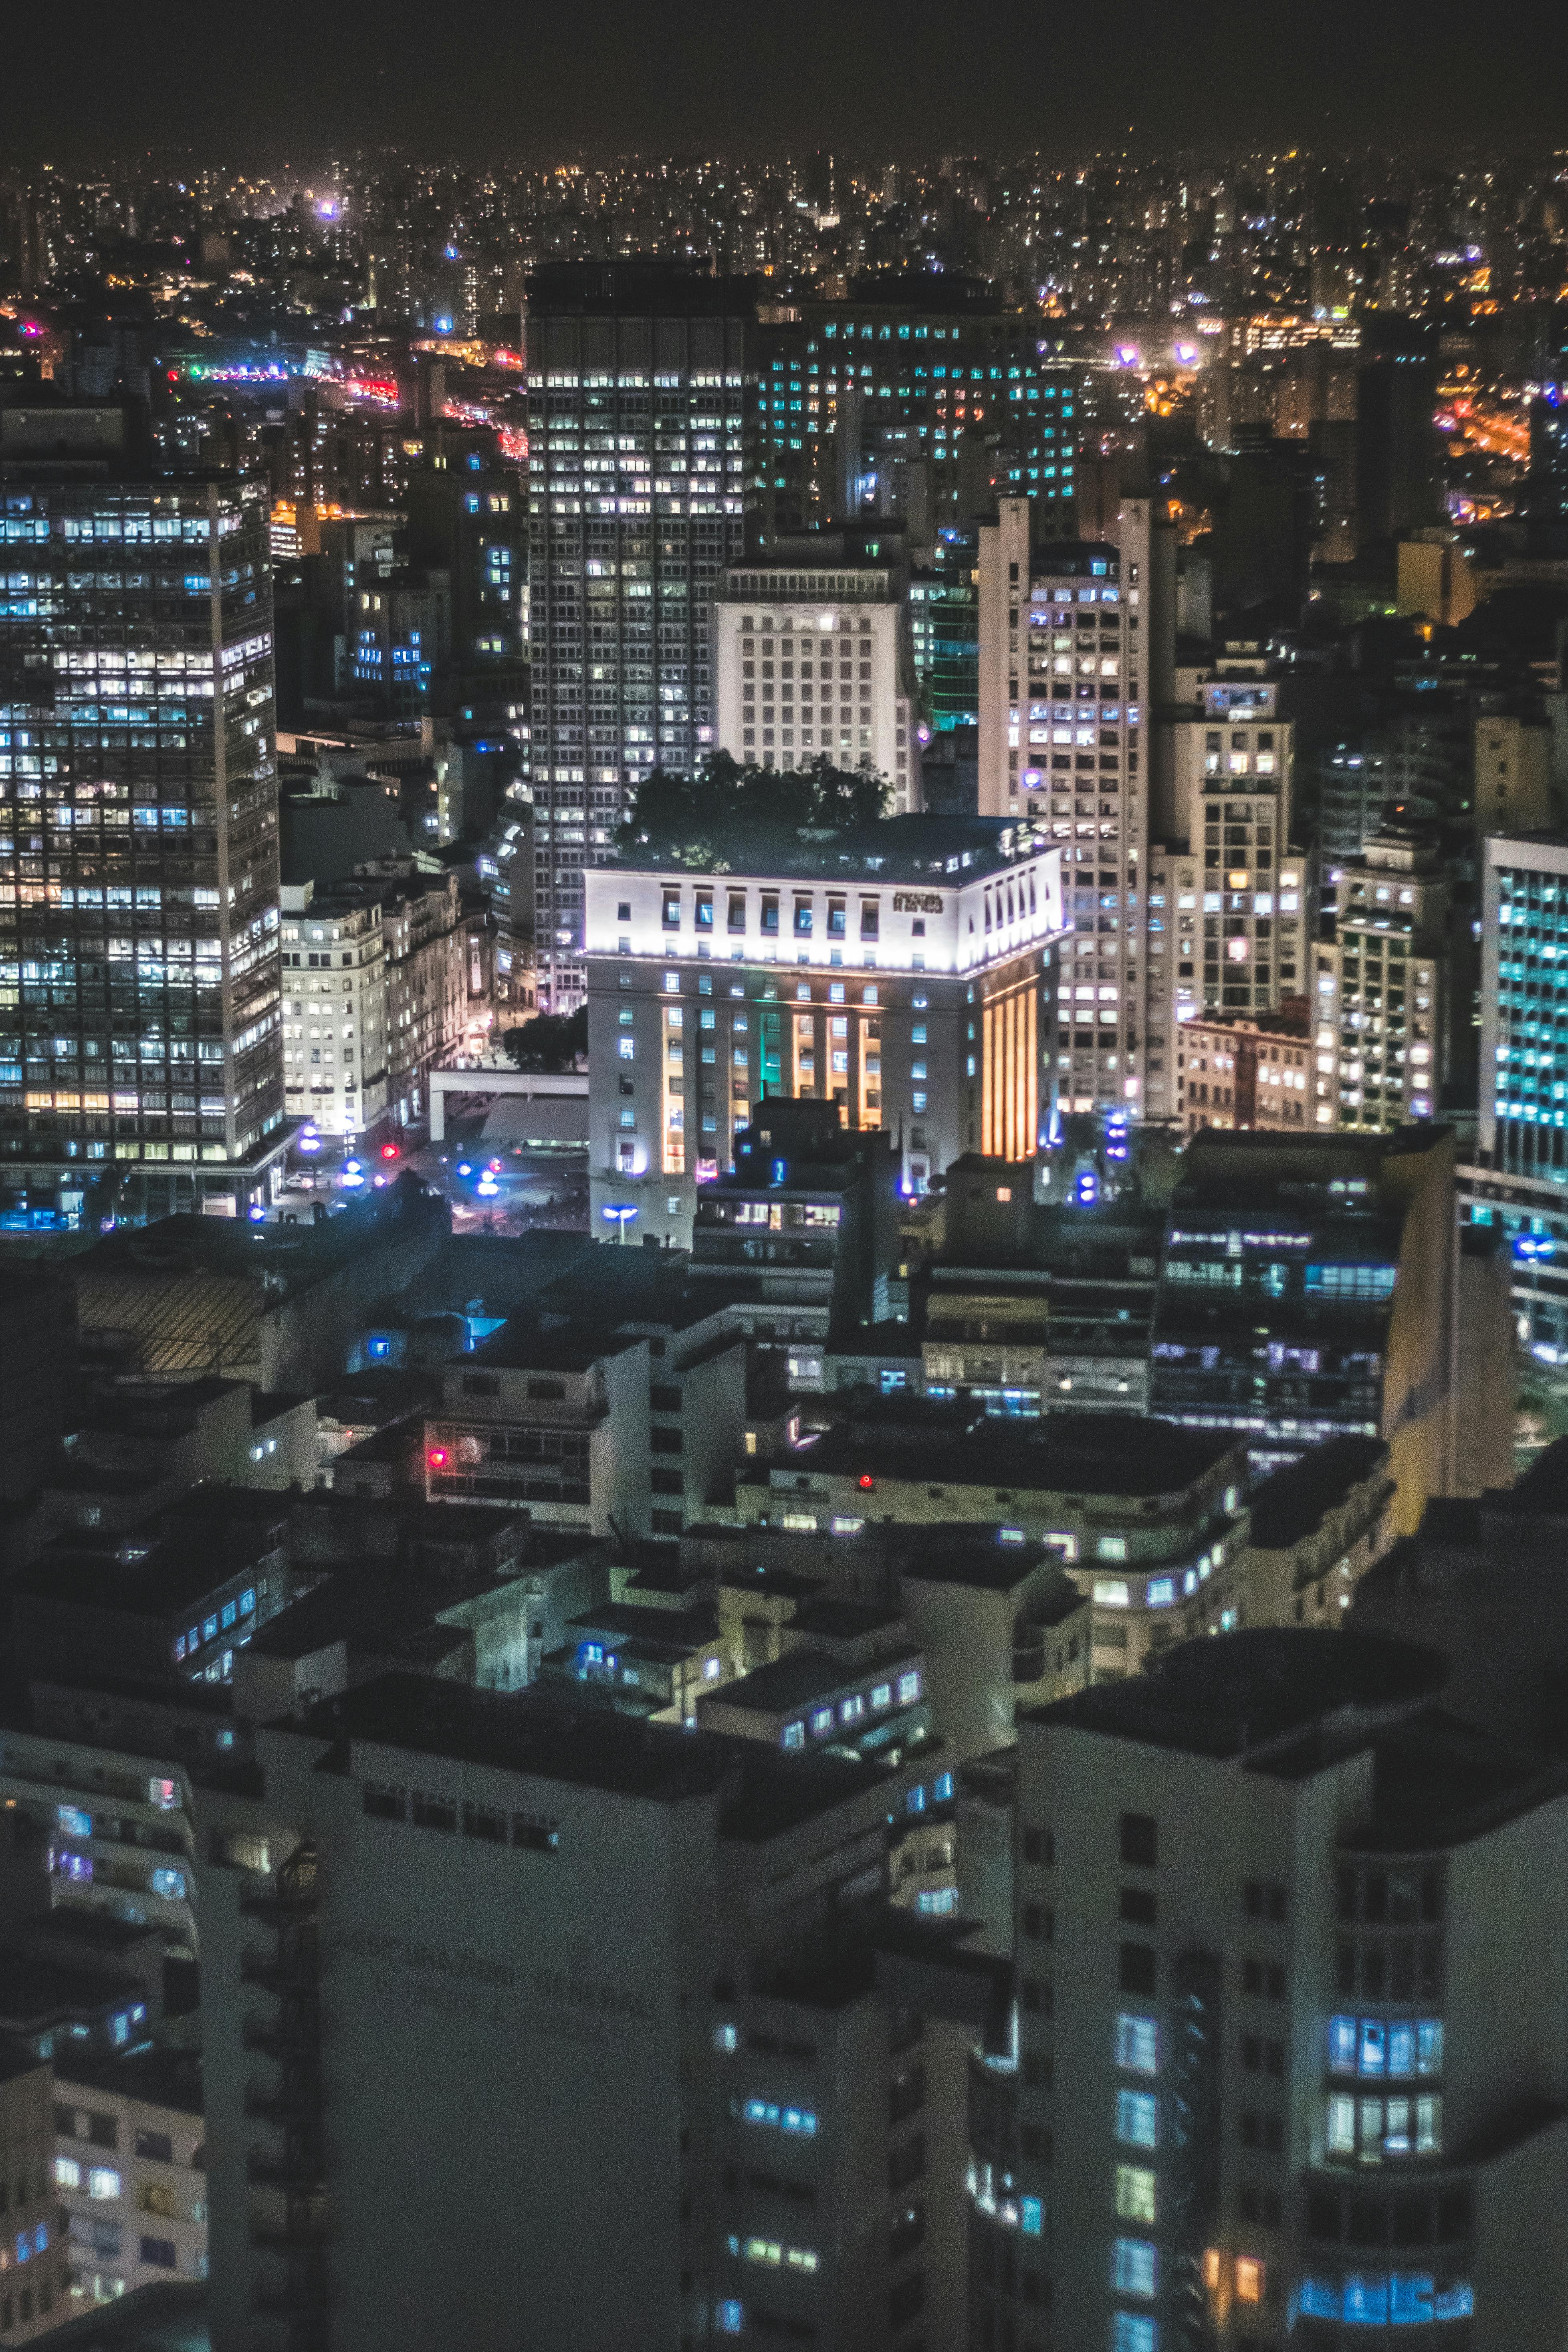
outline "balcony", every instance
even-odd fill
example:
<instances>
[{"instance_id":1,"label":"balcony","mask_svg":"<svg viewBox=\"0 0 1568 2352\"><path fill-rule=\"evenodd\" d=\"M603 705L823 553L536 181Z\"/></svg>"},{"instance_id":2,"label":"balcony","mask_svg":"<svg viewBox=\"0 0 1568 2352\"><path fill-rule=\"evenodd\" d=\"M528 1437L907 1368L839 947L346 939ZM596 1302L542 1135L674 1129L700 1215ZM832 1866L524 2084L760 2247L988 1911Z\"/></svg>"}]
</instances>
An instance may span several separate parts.
<instances>
[{"instance_id":1,"label":"balcony","mask_svg":"<svg viewBox=\"0 0 1568 2352\"><path fill-rule=\"evenodd\" d=\"M279 2062L308 2057L315 2052L319 2040L319 2024L313 2014L308 2018L285 2019L271 2022L247 2016L242 2024L243 2047Z\"/></svg>"},{"instance_id":2,"label":"balcony","mask_svg":"<svg viewBox=\"0 0 1568 2352\"><path fill-rule=\"evenodd\" d=\"M247 2084L244 2096L244 2111L247 2117L284 2127L305 2126L314 2121L320 2113L321 2096L318 2085L295 2083L267 2088L256 2084Z\"/></svg>"},{"instance_id":3,"label":"balcony","mask_svg":"<svg viewBox=\"0 0 1568 2352\"><path fill-rule=\"evenodd\" d=\"M328 2233L327 2219L322 2211L308 2211L279 2225L251 2222L249 2233L251 2246L257 2251L288 2258L313 2253L326 2243Z\"/></svg>"},{"instance_id":4,"label":"balcony","mask_svg":"<svg viewBox=\"0 0 1568 2352\"><path fill-rule=\"evenodd\" d=\"M289 1991L305 1991L313 1988L317 1979L317 1963L315 1952L271 1953L248 1948L240 1954L240 1981L258 1987L277 1996Z\"/></svg>"},{"instance_id":5,"label":"balcony","mask_svg":"<svg viewBox=\"0 0 1568 2352\"><path fill-rule=\"evenodd\" d=\"M247 2178L253 2185L291 2194L308 2194L321 2188L325 2167L318 2156L286 2154L278 2158L253 2148L247 2158Z\"/></svg>"}]
</instances>

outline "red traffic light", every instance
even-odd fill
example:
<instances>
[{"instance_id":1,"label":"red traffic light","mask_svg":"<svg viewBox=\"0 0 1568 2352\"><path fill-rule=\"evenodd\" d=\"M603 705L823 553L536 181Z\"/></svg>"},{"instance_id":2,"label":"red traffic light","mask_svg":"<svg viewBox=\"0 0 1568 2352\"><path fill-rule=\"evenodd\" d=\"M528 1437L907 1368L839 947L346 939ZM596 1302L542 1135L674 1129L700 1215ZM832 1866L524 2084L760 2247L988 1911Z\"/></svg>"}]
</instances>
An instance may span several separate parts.
<instances>
[{"instance_id":1,"label":"red traffic light","mask_svg":"<svg viewBox=\"0 0 1568 2352\"><path fill-rule=\"evenodd\" d=\"M380 1156L384 1160L395 1160L400 1155L399 1148L395 1143L386 1142L380 1149Z\"/></svg>"}]
</instances>

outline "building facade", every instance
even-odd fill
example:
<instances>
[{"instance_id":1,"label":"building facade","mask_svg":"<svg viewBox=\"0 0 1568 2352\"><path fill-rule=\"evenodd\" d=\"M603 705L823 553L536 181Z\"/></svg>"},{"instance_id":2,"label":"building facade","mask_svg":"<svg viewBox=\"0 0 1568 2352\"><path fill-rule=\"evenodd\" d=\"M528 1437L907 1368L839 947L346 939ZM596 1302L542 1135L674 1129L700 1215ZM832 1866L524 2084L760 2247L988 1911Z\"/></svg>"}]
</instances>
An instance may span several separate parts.
<instances>
[{"instance_id":1,"label":"building facade","mask_svg":"<svg viewBox=\"0 0 1568 2352\"><path fill-rule=\"evenodd\" d=\"M1184 1645L1145 1676L1028 1714L1018 1726L1012 1922L1020 1993L1017 2072L973 2101L973 2344L1067 2342L1143 2352L1203 2343L1230 2351L1285 2342L1333 2352L1375 2327L1495 2352L1552 2334L1566 2288L1552 2213L1563 2161L1564 2052L1556 2004L1525 1991L1554 1943L1563 1801L1557 1784L1427 1706L1442 1671L1427 1653L1353 1634L1260 1633ZM1524 1910L1507 1893L1524 1878L1549 1890Z\"/></svg>"},{"instance_id":2,"label":"building facade","mask_svg":"<svg viewBox=\"0 0 1568 2352\"><path fill-rule=\"evenodd\" d=\"M1280 1017L1198 1013L1182 1024L1175 1040L1176 1117L1189 1135L1205 1128L1307 1132L1310 1129L1311 1056L1305 1022Z\"/></svg>"},{"instance_id":3,"label":"building facade","mask_svg":"<svg viewBox=\"0 0 1568 2352\"><path fill-rule=\"evenodd\" d=\"M0 448L0 520L15 583L0 623L0 835L8 867L0 895L0 1185L35 1222L79 1223L89 1186L132 1220L219 1201L241 1207L272 1190L286 1136L279 994L279 899L271 596L265 492L259 484L140 477L124 457L119 411L8 411Z\"/></svg>"},{"instance_id":4,"label":"building facade","mask_svg":"<svg viewBox=\"0 0 1568 2352\"><path fill-rule=\"evenodd\" d=\"M921 806L917 692L906 604L894 563L835 562L827 551L814 562L802 542L802 554L728 568L714 609L715 744L742 763L785 769L808 767L820 757L843 769L868 767L888 782L890 812L906 814Z\"/></svg>"},{"instance_id":5,"label":"building facade","mask_svg":"<svg viewBox=\"0 0 1568 2352\"><path fill-rule=\"evenodd\" d=\"M212 1908L219 1960L205 2029L215 2342L326 2343L327 2332L408 2352L439 2340L497 2342L516 2330L521 2263L531 2331L559 2347L808 2338L826 2352L912 2352L935 2326L951 2331L962 2046L883 1993L863 1922L886 1884L889 1811L903 1811L902 1772L641 1723L574 1701L467 1690L418 1676L390 1676L346 1696L339 1726L348 1769L323 1775L321 1720L258 1734L265 1797L213 1799L212 1834L265 1843L267 1873L215 1867ZM429 2166L455 2078L467 2084L463 2165ZM584 2264L584 2203L603 2215L604 2246ZM418 2233L405 2218L416 2181L427 2210Z\"/></svg>"},{"instance_id":6,"label":"building facade","mask_svg":"<svg viewBox=\"0 0 1568 2352\"><path fill-rule=\"evenodd\" d=\"M1020 1159L1035 1150L1054 1102L1052 983L1062 920L1059 855L1026 827L909 817L831 844L812 843L766 866L744 858L705 878L683 865L605 866L587 875L591 1164L619 1172L712 1177L732 1163L735 1136L773 1092L838 1103L850 1127L884 1129L899 1139L903 1183L914 1191L970 1147Z\"/></svg>"},{"instance_id":7,"label":"building facade","mask_svg":"<svg viewBox=\"0 0 1568 2352\"><path fill-rule=\"evenodd\" d=\"M387 990L381 891L370 883L349 882L316 893L312 885L285 886L283 896L284 1057L287 1100L290 1114L324 1134L352 1141L375 1126L387 1108Z\"/></svg>"},{"instance_id":8,"label":"building facade","mask_svg":"<svg viewBox=\"0 0 1568 2352\"><path fill-rule=\"evenodd\" d=\"M766 528L795 528L852 512L877 491L880 477L895 469L904 477L904 504L912 504L907 476L921 477L918 498L932 531L951 525L966 530L993 508L997 494L1035 499L1047 537L1072 531L1083 372L1043 351L1036 321L1024 311L1001 310L990 288L944 273L875 274L854 281L846 300L780 305L763 333L758 373L758 509Z\"/></svg>"},{"instance_id":9,"label":"building facade","mask_svg":"<svg viewBox=\"0 0 1568 2352\"><path fill-rule=\"evenodd\" d=\"M1435 1116L1446 1074L1449 1006L1447 927L1450 893L1433 852L1396 835L1373 835L1360 857L1346 860L1338 872L1334 939L1313 943L1311 1009L1315 1051L1313 1121L1320 1127L1381 1129Z\"/></svg>"},{"instance_id":10,"label":"building facade","mask_svg":"<svg viewBox=\"0 0 1568 2352\"><path fill-rule=\"evenodd\" d=\"M583 872L604 856L630 795L657 763L685 773L715 744L711 610L724 566L742 556L752 416L752 307L745 284L647 264L544 268L531 281L525 337L529 385L529 637L531 669L530 770L534 808L534 922L540 1003L569 1011L584 993Z\"/></svg>"},{"instance_id":11,"label":"building facade","mask_svg":"<svg viewBox=\"0 0 1568 2352\"><path fill-rule=\"evenodd\" d=\"M1512 1255L1512 1282L1518 1337L1542 1362L1568 1362L1568 837L1538 834L1487 841L1482 874L1480 1094L1475 1164L1461 1171L1461 1195L1469 1221L1507 1235Z\"/></svg>"},{"instance_id":12,"label":"building facade","mask_svg":"<svg viewBox=\"0 0 1568 2352\"><path fill-rule=\"evenodd\" d=\"M1203 1132L1189 1142L1171 1203L1152 1339L1151 1409L1190 1426L1245 1433L1255 1468L1276 1467L1334 1435L1382 1438L1389 1444L1397 1494L1392 1524L1402 1534L1415 1528L1428 1496L1449 1494L1454 1474L1458 1289L1453 1135L1436 1127L1377 1137Z\"/></svg>"},{"instance_id":13,"label":"building facade","mask_svg":"<svg viewBox=\"0 0 1568 2352\"><path fill-rule=\"evenodd\" d=\"M1028 499L1003 499L995 523L981 526L979 575L979 808L984 815L1032 818L1063 846L1064 916L1075 936L1064 948L1058 979L1058 1092L1065 1109L1142 1108L1144 1045L1141 905L1150 831L1144 694L1151 682L1159 615L1151 591L1151 535L1148 501L1123 500L1118 514L1119 544L1069 541L1041 545L1033 533Z\"/></svg>"}]
</instances>

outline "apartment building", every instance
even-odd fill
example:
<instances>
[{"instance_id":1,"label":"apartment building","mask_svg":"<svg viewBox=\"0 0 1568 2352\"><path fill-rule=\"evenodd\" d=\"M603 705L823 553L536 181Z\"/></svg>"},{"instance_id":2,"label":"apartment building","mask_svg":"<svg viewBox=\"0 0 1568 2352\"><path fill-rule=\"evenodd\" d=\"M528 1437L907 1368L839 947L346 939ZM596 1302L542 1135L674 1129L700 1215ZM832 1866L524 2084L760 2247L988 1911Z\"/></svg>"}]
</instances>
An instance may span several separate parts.
<instances>
[{"instance_id":1,"label":"apartment building","mask_svg":"<svg viewBox=\"0 0 1568 2352\"><path fill-rule=\"evenodd\" d=\"M382 926L387 1113L392 1121L402 1127L423 1119L428 1113L427 1079L431 1067L459 1044L471 1018L468 965L470 944L456 875L428 876L412 872L384 886Z\"/></svg>"},{"instance_id":2,"label":"apartment building","mask_svg":"<svg viewBox=\"0 0 1568 2352\"><path fill-rule=\"evenodd\" d=\"M682 2342L792 2338L838 2352L903 2352L955 2326L957 2107L963 2047L880 1990L869 1927L886 1878L889 1775L871 1766L637 1723L613 1714L400 1675L353 1690L325 1710L258 1733L264 1796L213 1796L203 1832L266 1840L268 1873L213 1868L211 1992L204 2007L215 2339L298 2345L340 2335L417 2352L437 2340L498 2341L515 2329L520 2279L526 2280L530 2330L564 2352L615 2343L677 2352ZM430 2162L450 2138L452 2082L464 2083L460 2160Z\"/></svg>"},{"instance_id":3,"label":"apartment building","mask_svg":"<svg viewBox=\"0 0 1568 2352\"><path fill-rule=\"evenodd\" d=\"M285 886L282 895L283 1039L285 1100L289 1116L351 1143L376 1125L387 1110L387 1003L381 892L370 883L350 882L318 892L313 885Z\"/></svg>"},{"instance_id":4,"label":"apartment building","mask_svg":"<svg viewBox=\"0 0 1568 2352\"><path fill-rule=\"evenodd\" d=\"M58 2060L55 2072L53 2181L67 2224L71 2305L76 2312L106 2304L139 2288L171 2279L203 2280L207 2276L205 2136L199 2062L187 2053L149 2045L133 2054L93 2063Z\"/></svg>"},{"instance_id":5,"label":"apartment building","mask_svg":"<svg viewBox=\"0 0 1568 2352\"><path fill-rule=\"evenodd\" d=\"M426 1419L426 1496L432 1501L484 1502L528 1507L533 1525L548 1531L577 1535L646 1534L650 1506L648 1341L627 1334L574 1337L569 1328L538 1332L521 1323L506 1325L476 1350L446 1366L440 1407Z\"/></svg>"},{"instance_id":6,"label":"apartment building","mask_svg":"<svg viewBox=\"0 0 1568 2352\"><path fill-rule=\"evenodd\" d=\"M0 2158L8 2192L0 2253L0 2333L8 2344L28 2343L58 2327L68 2315L69 2272L54 2178L52 2126L53 2076L51 2065L23 2044L8 2040L0 2043Z\"/></svg>"},{"instance_id":7,"label":"apartment building","mask_svg":"<svg viewBox=\"0 0 1568 2352\"><path fill-rule=\"evenodd\" d=\"M1150 529L1147 501L1123 501L1118 520L1119 542L1032 543L1029 499L1004 498L994 524L982 524L979 535L979 807L987 816L1036 820L1043 835L1061 844L1065 921L1075 936L1062 950L1058 973L1058 1090L1065 1109L1142 1106L1143 996L1140 904L1150 830L1145 700L1156 691L1158 614L1150 598Z\"/></svg>"},{"instance_id":8,"label":"apartment building","mask_svg":"<svg viewBox=\"0 0 1568 2352\"><path fill-rule=\"evenodd\" d=\"M1560 1853L1568 1820L1561 1778L1442 1715L1432 1654L1356 1634L1248 1633L1178 1648L1145 1677L1076 1696L1020 1720L1016 1765L1014 1930L1019 1991L1016 2074L988 2078L976 2114L971 2342L1105 2344L1130 2352L1205 2342L1230 2352L1285 2343L1336 2352L1375 2326L1489 2352L1552 2338L1568 2284L1555 2215L1568 2133L1568 2036L1548 1979L1563 1927Z\"/></svg>"},{"instance_id":9,"label":"apartment building","mask_svg":"<svg viewBox=\"0 0 1568 2352\"><path fill-rule=\"evenodd\" d=\"M1362 856L1345 860L1338 876L1334 939L1313 943L1310 1015L1315 1050L1313 1119L1318 1126L1381 1130L1436 1115L1448 1068L1450 1009L1449 884L1439 869L1436 849L1412 835L1388 830L1367 838Z\"/></svg>"},{"instance_id":10,"label":"apartment building","mask_svg":"<svg viewBox=\"0 0 1568 2352\"><path fill-rule=\"evenodd\" d=\"M1201 1131L1188 1144L1171 1204L1152 1338L1152 1409L1189 1427L1230 1431L1246 1440L1255 1470L1279 1466L1324 1439L1345 1433L1387 1441L1397 1490L1394 1524L1401 1533L1415 1528L1428 1496L1449 1493L1454 1474L1458 1294L1452 1135L1434 1126L1375 1138Z\"/></svg>"},{"instance_id":11,"label":"apartment building","mask_svg":"<svg viewBox=\"0 0 1568 2352\"><path fill-rule=\"evenodd\" d=\"M1203 1129L1310 1132L1312 1123L1311 1044L1304 1014L1247 1015L1198 1013L1181 1024L1175 1035L1175 1117L1189 1136Z\"/></svg>"}]
</instances>

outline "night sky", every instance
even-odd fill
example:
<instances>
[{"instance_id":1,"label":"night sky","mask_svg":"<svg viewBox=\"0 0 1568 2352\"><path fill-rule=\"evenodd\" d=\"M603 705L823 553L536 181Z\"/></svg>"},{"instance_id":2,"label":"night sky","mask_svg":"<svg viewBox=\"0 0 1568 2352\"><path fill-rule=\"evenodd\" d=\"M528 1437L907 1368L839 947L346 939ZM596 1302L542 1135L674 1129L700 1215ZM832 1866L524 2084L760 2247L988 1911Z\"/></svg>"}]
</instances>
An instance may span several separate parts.
<instances>
[{"instance_id":1,"label":"night sky","mask_svg":"<svg viewBox=\"0 0 1568 2352\"><path fill-rule=\"evenodd\" d=\"M1568 147L1568 48L1559 11L1536 0L1499 0L1463 10L1440 0L1303 0L1181 6L1163 0L320 0L257 6L241 0L91 0L68 11L16 0L6 14L0 148L78 162L95 152L189 146L205 158L313 162L344 145L386 141L498 163L619 152L774 153L831 144L855 154L917 157L956 149L996 154L1037 148L1066 162L1095 146L1226 151L1300 142L1323 150L1395 143L1452 159L1466 143Z\"/></svg>"}]
</instances>

